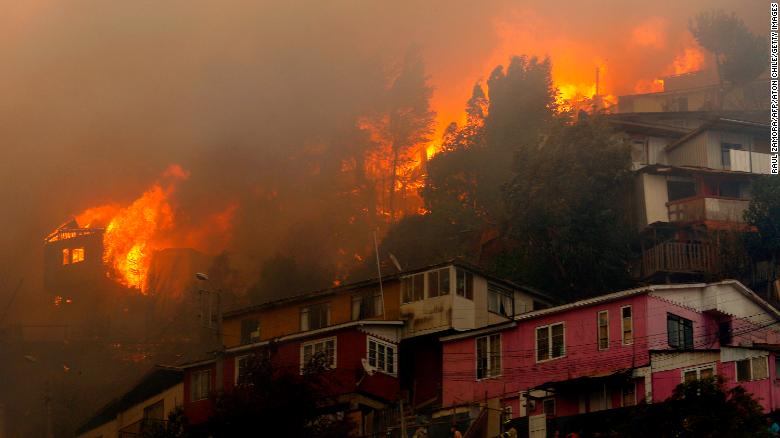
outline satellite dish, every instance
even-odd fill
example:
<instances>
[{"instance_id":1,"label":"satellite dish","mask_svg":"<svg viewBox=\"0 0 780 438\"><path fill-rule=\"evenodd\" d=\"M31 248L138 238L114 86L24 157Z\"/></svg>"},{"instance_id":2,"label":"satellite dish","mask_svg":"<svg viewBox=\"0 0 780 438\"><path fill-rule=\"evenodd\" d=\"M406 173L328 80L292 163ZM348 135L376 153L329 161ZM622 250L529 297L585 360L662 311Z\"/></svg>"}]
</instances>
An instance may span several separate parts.
<instances>
[{"instance_id":1,"label":"satellite dish","mask_svg":"<svg viewBox=\"0 0 780 438\"><path fill-rule=\"evenodd\" d=\"M403 270L398 260L395 256L394 254L390 253L389 256L392 261L399 272L402 272Z\"/></svg>"},{"instance_id":2,"label":"satellite dish","mask_svg":"<svg viewBox=\"0 0 780 438\"><path fill-rule=\"evenodd\" d=\"M360 360L363 367L363 368L367 375L372 376L376 371L376 367L371 366L368 362L367 359L364 358Z\"/></svg>"}]
</instances>

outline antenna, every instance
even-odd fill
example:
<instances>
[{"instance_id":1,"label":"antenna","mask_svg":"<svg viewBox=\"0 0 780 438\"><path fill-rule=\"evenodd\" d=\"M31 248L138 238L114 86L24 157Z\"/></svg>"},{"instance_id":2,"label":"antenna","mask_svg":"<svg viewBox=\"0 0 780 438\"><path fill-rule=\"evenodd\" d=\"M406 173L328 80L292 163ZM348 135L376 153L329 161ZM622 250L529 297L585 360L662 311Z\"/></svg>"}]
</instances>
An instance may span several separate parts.
<instances>
[{"instance_id":1,"label":"antenna","mask_svg":"<svg viewBox=\"0 0 780 438\"><path fill-rule=\"evenodd\" d=\"M382 315L385 316L384 307L385 309L385 304L383 290L380 260L377 241L376 230L373 233L373 237L376 257L377 270L379 283L380 293L381 298L382 302Z\"/></svg>"}]
</instances>

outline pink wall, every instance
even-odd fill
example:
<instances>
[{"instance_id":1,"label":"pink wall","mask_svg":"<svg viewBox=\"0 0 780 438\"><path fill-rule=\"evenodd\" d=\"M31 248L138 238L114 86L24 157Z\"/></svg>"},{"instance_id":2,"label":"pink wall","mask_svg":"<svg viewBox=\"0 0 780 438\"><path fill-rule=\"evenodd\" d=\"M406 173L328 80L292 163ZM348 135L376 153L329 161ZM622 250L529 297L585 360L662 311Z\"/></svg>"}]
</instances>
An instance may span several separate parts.
<instances>
[{"instance_id":1,"label":"pink wall","mask_svg":"<svg viewBox=\"0 0 780 438\"><path fill-rule=\"evenodd\" d=\"M560 381L586 376L591 376L648 364L649 360L646 335L647 329L645 317L647 306L647 295L641 295L565 311L518 322L518 326L502 331L502 376L476 381L475 339L471 337L444 343L444 377L443 400L444 406L456 405L472 401L498 397L537 386L548 381ZM539 363L535 359L535 327L565 321L565 336L566 353L564 357ZM609 310L610 347L600 352L597 345L597 313L603 310ZM632 305L634 338L633 345L622 345L621 318L621 306Z\"/></svg>"}]
</instances>

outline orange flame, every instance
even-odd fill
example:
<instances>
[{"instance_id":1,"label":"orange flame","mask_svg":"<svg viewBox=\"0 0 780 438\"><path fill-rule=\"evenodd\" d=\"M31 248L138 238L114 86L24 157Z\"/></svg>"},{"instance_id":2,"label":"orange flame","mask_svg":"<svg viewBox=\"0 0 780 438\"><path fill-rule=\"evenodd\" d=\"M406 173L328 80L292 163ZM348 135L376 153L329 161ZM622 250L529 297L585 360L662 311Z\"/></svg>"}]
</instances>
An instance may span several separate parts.
<instances>
[{"instance_id":1,"label":"orange flame","mask_svg":"<svg viewBox=\"0 0 780 438\"><path fill-rule=\"evenodd\" d=\"M689 47L684 49L682 53L676 56L672 64L672 68L675 75L698 71L703 67L704 61L704 55L700 49L696 47Z\"/></svg>"},{"instance_id":2,"label":"orange flame","mask_svg":"<svg viewBox=\"0 0 780 438\"><path fill-rule=\"evenodd\" d=\"M114 203L88 209L76 216L78 222L88 227L107 223L103 239L104 249L103 260L110 270L109 275L123 285L145 293L146 282L153 252L161 248L160 233L170 230L174 223L174 214L168 198L172 192L177 181L188 178L188 173L177 165L172 165L162 174L167 183L156 182L137 199L128 206L122 207Z\"/></svg>"}]
</instances>

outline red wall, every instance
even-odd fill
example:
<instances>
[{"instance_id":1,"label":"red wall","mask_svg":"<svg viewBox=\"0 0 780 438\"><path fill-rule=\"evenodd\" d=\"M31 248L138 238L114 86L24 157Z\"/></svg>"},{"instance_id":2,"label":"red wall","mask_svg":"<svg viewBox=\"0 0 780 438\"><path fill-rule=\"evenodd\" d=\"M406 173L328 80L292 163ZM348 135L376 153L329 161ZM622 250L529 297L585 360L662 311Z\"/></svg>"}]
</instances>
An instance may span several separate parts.
<instances>
[{"instance_id":1,"label":"red wall","mask_svg":"<svg viewBox=\"0 0 780 438\"><path fill-rule=\"evenodd\" d=\"M375 399L389 401L397 399L399 391L398 377L377 371L373 376L365 376L361 360L367 357L367 335L355 328L351 328L319 335L278 345L273 357L274 365L277 369L295 373L300 373L300 349L302 343L336 336L336 369L325 371L326 386L331 395L335 396L352 393L360 393ZM201 370L208 367L200 367L187 370L184 381L185 400L184 405L185 413L191 423L196 424L204 421L213 415L214 408L212 400L190 401L190 377L192 372ZM235 385L235 359L250 352L246 352L225 356L223 367L223 389L230 392ZM212 388L215 387L216 368L212 363Z\"/></svg>"}]
</instances>

